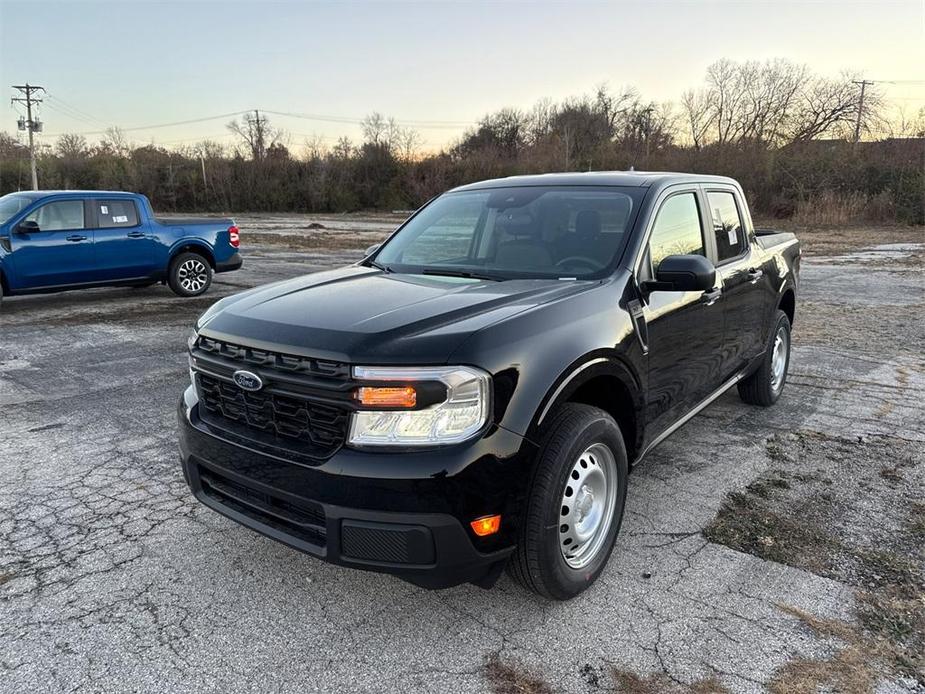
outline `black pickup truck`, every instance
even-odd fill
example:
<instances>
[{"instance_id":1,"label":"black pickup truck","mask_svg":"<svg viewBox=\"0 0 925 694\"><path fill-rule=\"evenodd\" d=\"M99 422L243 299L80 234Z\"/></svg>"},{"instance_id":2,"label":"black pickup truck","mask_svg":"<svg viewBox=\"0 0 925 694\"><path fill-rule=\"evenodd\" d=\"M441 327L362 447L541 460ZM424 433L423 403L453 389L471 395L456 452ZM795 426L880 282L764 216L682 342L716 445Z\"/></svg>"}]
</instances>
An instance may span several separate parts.
<instances>
[{"instance_id":1,"label":"black pickup truck","mask_svg":"<svg viewBox=\"0 0 925 694\"><path fill-rule=\"evenodd\" d=\"M747 404L767 406L778 400L786 380L801 254L794 235L754 229L741 187L729 178L683 174L630 172L538 175L491 180L454 189L430 201L357 265L260 287L219 301L201 316L189 341L192 384L179 401L180 447L184 475L199 501L242 524L328 562L395 575L434 589L467 582L490 587L505 566L522 585L548 598L568 599L592 584L607 563L622 521L629 468L733 384Z\"/></svg>"}]
</instances>

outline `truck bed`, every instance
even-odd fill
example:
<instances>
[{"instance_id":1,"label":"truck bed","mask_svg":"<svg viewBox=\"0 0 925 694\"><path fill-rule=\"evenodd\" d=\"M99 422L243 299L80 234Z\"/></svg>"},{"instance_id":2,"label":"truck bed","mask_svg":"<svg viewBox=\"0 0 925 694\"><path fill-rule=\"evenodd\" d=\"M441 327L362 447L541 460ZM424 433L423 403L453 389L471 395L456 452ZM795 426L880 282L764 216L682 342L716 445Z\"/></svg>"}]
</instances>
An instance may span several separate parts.
<instances>
[{"instance_id":1,"label":"truck bed","mask_svg":"<svg viewBox=\"0 0 925 694\"><path fill-rule=\"evenodd\" d=\"M796 237L794 233L770 229L755 229L755 233L759 244L766 250L770 249L783 244L796 241Z\"/></svg>"},{"instance_id":2,"label":"truck bed","mask_svg":"<svg viewBox=\"0 0 925 694\"><path fill-rule=\"evenodd\" d=\"M166 226L188 226L212 224L230 226L234 224L233 220L229 218L211 217L171 217L157 216L153 218L158 224Z\"/></svg>"}]
</instances>

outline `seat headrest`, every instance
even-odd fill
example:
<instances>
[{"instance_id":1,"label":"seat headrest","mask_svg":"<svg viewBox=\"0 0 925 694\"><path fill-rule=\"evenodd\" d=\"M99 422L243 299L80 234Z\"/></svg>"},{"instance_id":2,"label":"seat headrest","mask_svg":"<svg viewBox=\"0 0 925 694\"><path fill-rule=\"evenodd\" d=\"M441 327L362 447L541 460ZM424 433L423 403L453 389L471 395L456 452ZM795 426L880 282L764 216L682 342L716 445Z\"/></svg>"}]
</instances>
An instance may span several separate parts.
<instances>
[{"instance_id":1,"label":"seat headrest","mask_svg":"<svg viewBox=\"0 0 925 694\"><path fill-rule=\"evenodd\" d=\"M601 231L601 218L599 212L595 210L582 210L576 215L575 226L575 233L581 235L598 235Z\"/></svg>"}]
</instances>

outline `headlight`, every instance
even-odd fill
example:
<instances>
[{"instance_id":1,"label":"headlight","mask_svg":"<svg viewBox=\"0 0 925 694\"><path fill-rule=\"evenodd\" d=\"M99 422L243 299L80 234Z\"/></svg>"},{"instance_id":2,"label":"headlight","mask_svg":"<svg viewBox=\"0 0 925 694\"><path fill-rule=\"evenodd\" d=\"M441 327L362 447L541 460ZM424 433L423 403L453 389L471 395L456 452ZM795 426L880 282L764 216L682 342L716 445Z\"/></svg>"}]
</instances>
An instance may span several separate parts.
<instances>
[{"instance_id":1,"label":"headlight","mask_svg":"<svg viewBox=\"0 0 925 694\"><path fill-rule=\"evenodd\" d=\"M193 349L199 336L197 330L192 329L187 339L188 351L187 358L188 356L188 362L190 381L194 388L196 387L195 375L193 365L193 360L191 352Z\"/></svg>"},{"instance_id":2,"label":"headlight","mask_svg":"<svg viewBox=\"0 0 925 694\"><path fill-rule=\"evenodd\" d=\"M362 406L384 409L363 409L352 414L348 443L363 446L387 445L410 446L418 445L429 446L462 442L472 437L483 427L488 418L490 394L490 378L487 373L471 367L419 367L413 368L393 367L354 367L353 374L357 380L372 384L359 389L357 397Z\"/></svg>"}]
</instances>

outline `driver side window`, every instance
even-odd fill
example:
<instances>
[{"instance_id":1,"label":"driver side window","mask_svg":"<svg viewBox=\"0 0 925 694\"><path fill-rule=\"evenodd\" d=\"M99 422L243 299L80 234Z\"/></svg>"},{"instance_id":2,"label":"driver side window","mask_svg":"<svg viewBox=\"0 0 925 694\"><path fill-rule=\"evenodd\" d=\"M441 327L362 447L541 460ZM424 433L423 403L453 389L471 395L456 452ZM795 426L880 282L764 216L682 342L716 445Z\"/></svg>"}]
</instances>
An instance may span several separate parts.
<instances>
[{"instance_id":1,"label":"driver side window","mask_svg":"<svg viewBox=\"0 0 925 694\"><path fill-rule=\"evenodd\" d=\"M45 204L28 215L24 221L33 221L37 223L40 231L80 230L85 228L84 217L84 205L82 200L67 200Z\"/></svg>"},{"instance_id":2,"label":"driver side window","mask_svg":"<svg viewBox=\"0 0 925 694\"><path fill-rule=\"evenodd\" d=\"M685 255L690 254L705 255L703 233L699 209L695 192L677 194L670 197L663 203L656 216L649 242L648 254L651 262L651 269L653 278L663 258L672 255Z\"/></svg>"}]
</instances>

